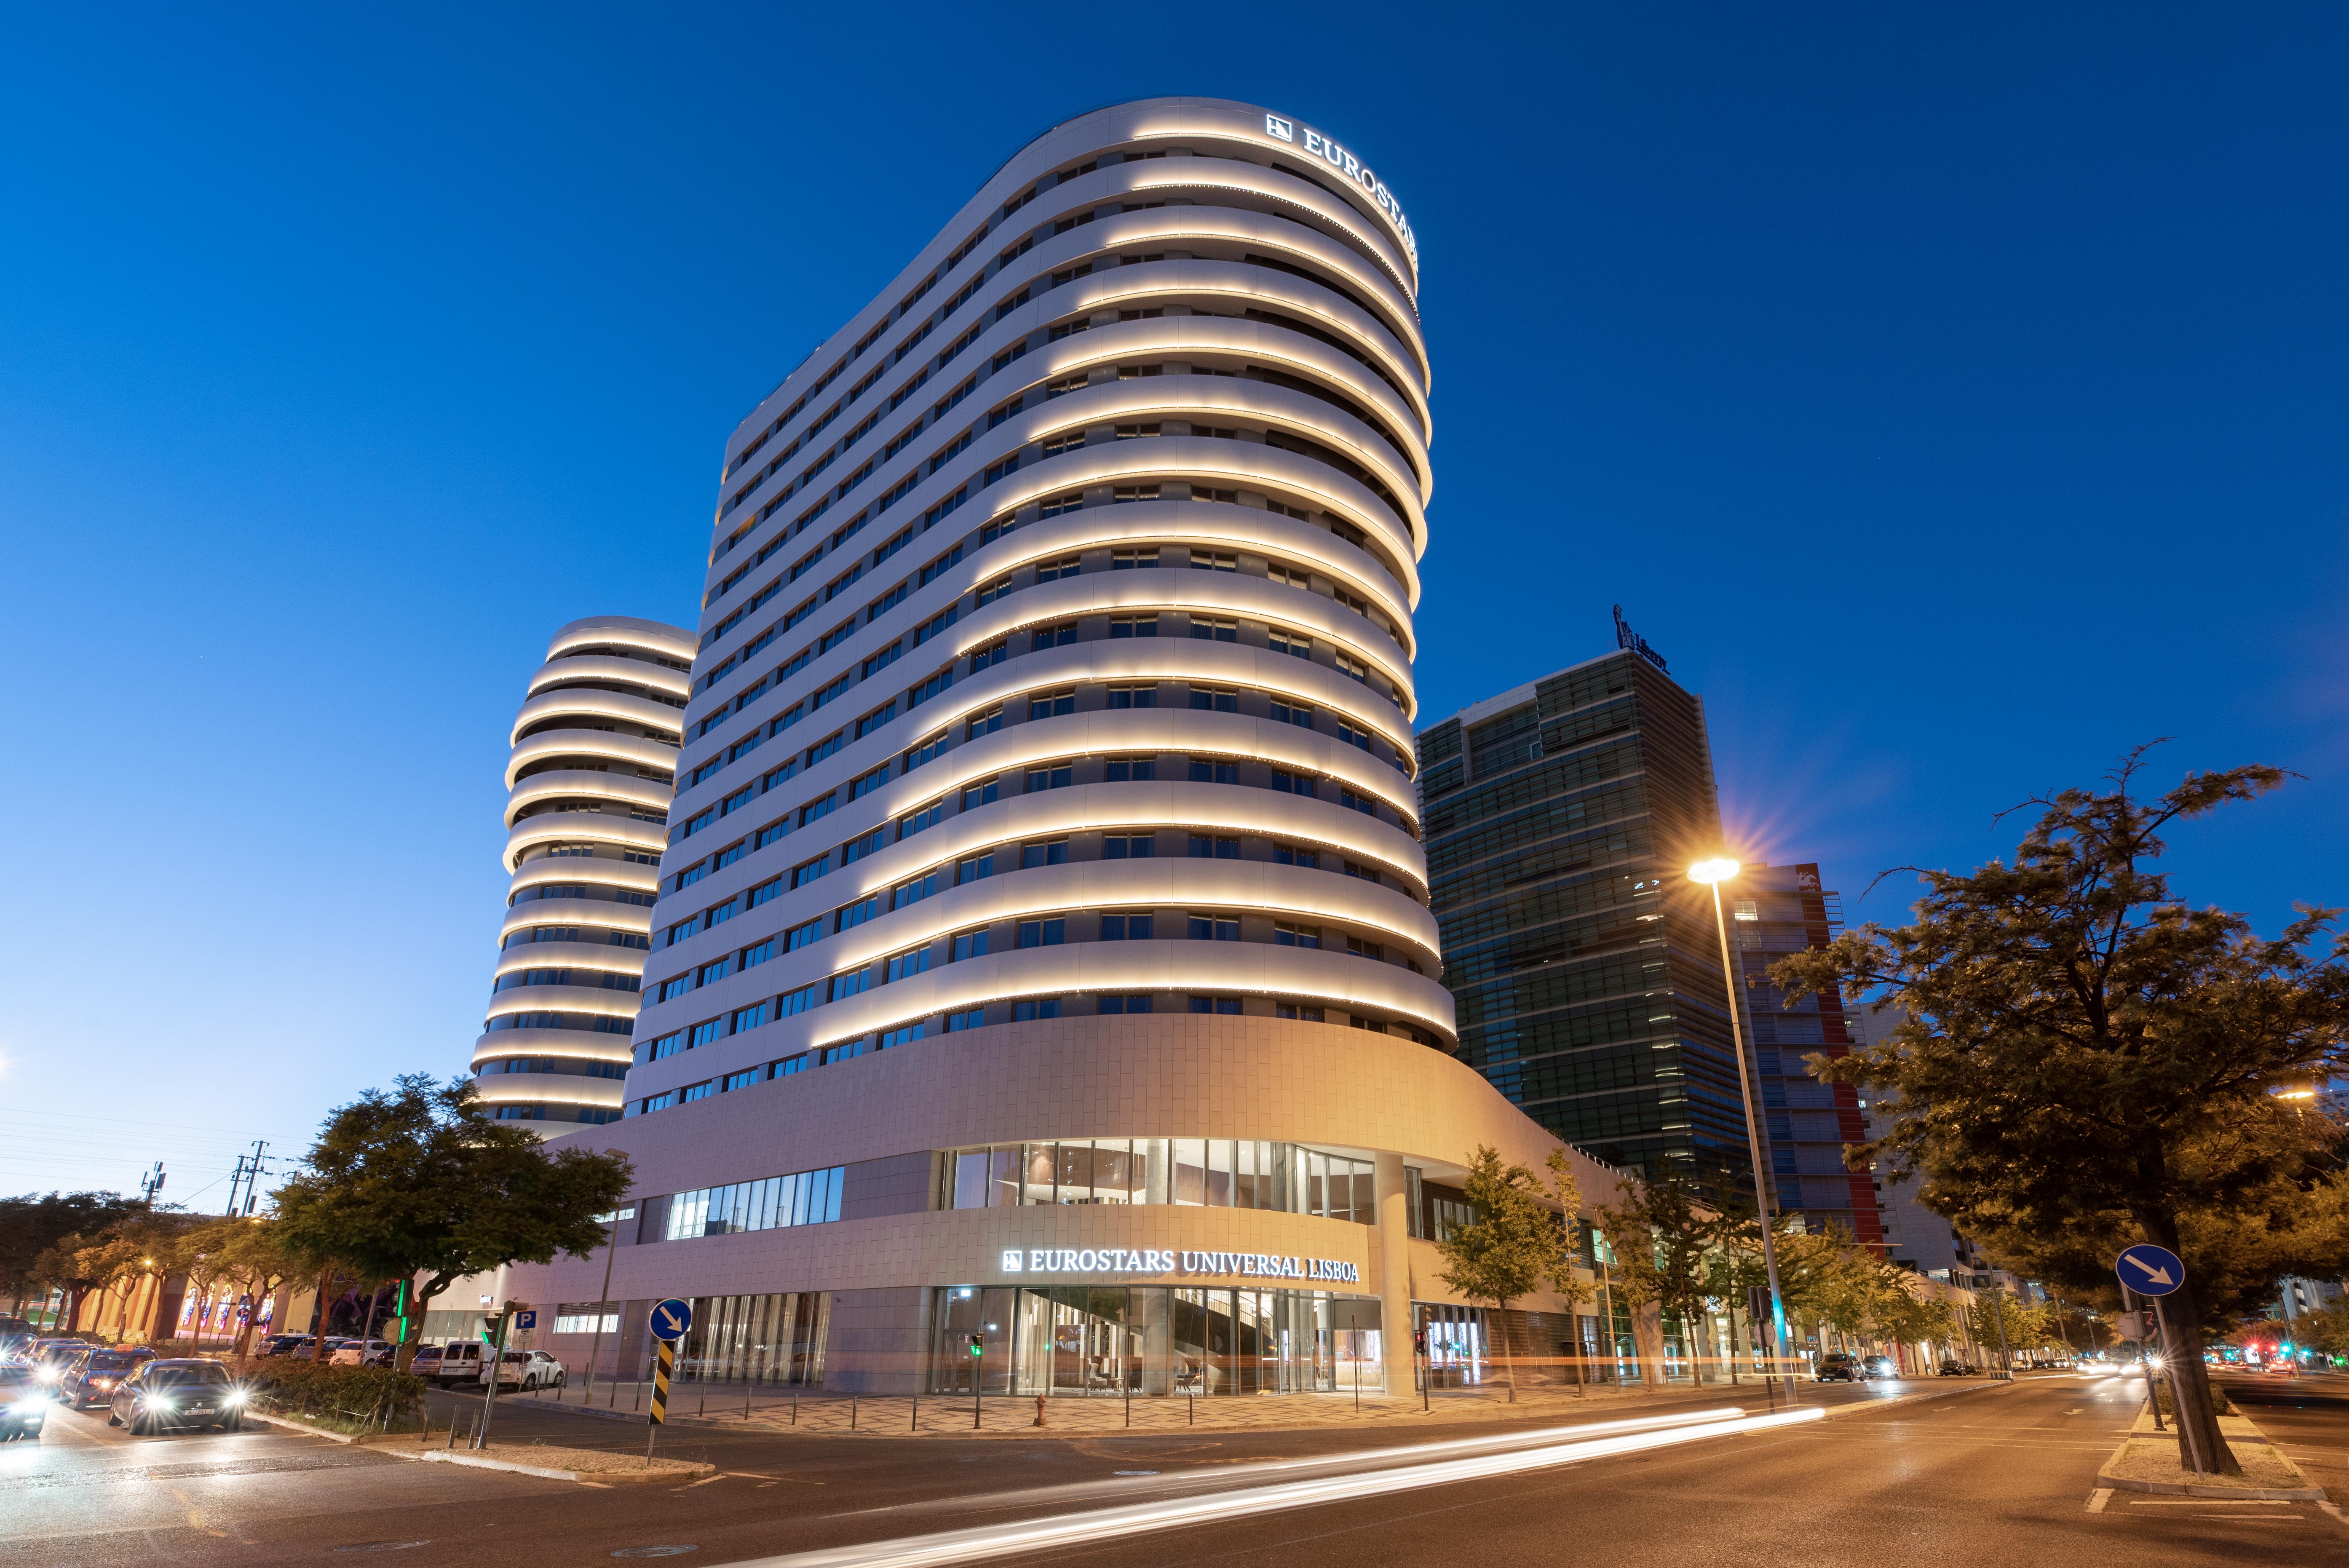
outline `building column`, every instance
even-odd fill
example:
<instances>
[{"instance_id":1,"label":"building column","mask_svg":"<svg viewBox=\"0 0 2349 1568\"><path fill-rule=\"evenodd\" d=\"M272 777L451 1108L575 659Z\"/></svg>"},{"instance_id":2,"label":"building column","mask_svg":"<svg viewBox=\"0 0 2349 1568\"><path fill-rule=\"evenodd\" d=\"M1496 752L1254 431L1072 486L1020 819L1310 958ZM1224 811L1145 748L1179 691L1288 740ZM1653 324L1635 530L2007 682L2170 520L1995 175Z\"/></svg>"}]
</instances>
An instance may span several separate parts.
<instances>
[{"instance_id":1,"label":"building column","mask_svg":"<svg viewBox=\"0 0 2349 1568\"><path fill-rule=\"evenodd\" d=\"M1377 1221L1382 1354L1387 1396L1401 1398L1413 1394L1415 1364L1411 1308L1410 1238L1406 1180L1402 1155L1380 1152L1373 1158L1373 1191Z\"/></svg>"}]
</instances>

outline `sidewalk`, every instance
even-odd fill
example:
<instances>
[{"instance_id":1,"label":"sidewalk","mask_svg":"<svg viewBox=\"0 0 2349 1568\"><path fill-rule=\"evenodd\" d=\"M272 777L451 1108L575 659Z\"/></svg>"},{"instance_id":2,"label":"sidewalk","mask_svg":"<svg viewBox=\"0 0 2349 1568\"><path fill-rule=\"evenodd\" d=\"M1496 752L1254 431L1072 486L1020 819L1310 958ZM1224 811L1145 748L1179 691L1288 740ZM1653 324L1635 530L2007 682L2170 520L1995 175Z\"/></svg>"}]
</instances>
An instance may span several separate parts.
<instances>
[{"instance_id":1,"label":"sidewalk","mask_svg":"<svg viewBox=\"0 0 2349 1568\"><path fill-rule=\"evenodd\" d=\"M674 1428L836 1436L1092 1436L1128 1431L1322 1429L1357 1428L1383 1429L1512 1422L1530 1424L1629 1417L1735 1406L1755 1414L1774 1407L1761 1383L1674 1386L1652 1395L1635 1388L1521 1388L1513 1404L1505 1386L1399 1397L1343 1394L1154 1397L1059 1397L1044 1401L1044 1428L1036 1428L1036 1397L988 1397L977 1404L967 1395L852 1397L818 1390L752 1392L747 1416L742 1385L673 1386L668 1416ZM2004 1385L1987 1379L1962 1379L1890 1386L1799 1386L1797 1404L1837 1413ZM603 1385L593 1405L559 1404L550 1397L506 1397L500 1404L535 1412L645 1421L643 1412L631 1409L633 1386L623 1384L615 1401ZM1782 1385L1775 1407L1785 1407Z\"/></svg>"}]
</instances>

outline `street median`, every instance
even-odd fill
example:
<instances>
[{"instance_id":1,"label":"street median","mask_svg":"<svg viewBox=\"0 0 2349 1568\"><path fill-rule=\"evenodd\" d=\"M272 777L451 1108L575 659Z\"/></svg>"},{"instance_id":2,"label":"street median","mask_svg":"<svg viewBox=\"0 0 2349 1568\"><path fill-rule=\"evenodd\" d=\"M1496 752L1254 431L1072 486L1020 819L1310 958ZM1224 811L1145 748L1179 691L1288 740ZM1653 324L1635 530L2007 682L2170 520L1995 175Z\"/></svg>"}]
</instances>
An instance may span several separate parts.
<instances>
[{"instance_id":1,"label":"street median","mask_svg":"<svg viewBox=\"0 0 2349 1568\"><path fill-rule=\"evenodd\" d=\"M2174 1427L2157 1432L2151 1411L2140 1411L2131 1432L2100 1469L2098 1486L2147 1493L2246 1501L2324 1501L2324 1489L2311 1485L2297 1465L2264 1436L2250 1419L2239 1414L2218 1416L2220 1431L2242 1469L2240 1476L2196 1473L2180 1464L2179 1440Z\"/></svg>"}]
</instances>

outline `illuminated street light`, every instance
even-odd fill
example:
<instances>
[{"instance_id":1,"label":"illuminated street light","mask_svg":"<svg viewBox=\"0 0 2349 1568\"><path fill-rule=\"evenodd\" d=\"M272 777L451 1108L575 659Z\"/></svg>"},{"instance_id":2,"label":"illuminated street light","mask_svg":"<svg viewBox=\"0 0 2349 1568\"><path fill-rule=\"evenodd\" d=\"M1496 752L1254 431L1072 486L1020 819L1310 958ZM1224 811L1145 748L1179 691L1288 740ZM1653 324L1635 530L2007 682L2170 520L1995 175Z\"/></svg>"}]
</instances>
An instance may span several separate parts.
<instances>
[{"instance_id":1,"label":"illuminated street light","mask_svg":"<svg viewBox=\"0 0 2349 1568\"><path fill-rule=\"evenodd\" d=\"M1738 993L1738 971L1733 969L1719 884L1739 874L1741 865L1733 859L1718 857L1695 863L1689 869L1690 879L1711 888L1744 1110L1767 1280L1771 1297L1772 1360L1782 1365L1787 1357L1785 1311L1775 1252L1771 1207L1763 1167L1758 1129L1743 1035ZM1787 1381L1790 1400L1795 1397L1796 1383L1790 1375Z\"/></svg>"}]
</instances>

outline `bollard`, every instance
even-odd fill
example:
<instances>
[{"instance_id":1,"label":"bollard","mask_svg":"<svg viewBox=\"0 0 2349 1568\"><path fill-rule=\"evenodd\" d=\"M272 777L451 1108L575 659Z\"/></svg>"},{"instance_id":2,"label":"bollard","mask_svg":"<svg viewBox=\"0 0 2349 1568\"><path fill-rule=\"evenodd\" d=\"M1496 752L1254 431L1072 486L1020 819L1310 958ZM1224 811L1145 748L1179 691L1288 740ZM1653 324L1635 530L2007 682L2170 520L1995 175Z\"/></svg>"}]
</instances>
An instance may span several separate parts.
<instances>
[{"instance_id":1,"label":"bollard","mask_svg":"<svg viewBox=\"0 0 2349 1568\"><path fill-rule=\"evenodd\" d=\"M1188 1403L1188 1415L1187 1425L1195 1426L1195 1411L1196 1397L1194 1393L1186 1396Z\"/></svg>"},{"instance_id":2,"label":"bollard","mask_svg":"<svg viewBox=\"0 0 2349 1568\"><path fill-rule=\"evenodd\" d=\"M911 1412L908 1430L918 1431L918 1395L916 1394L910 1399Z\"/></svg>"},{"instance_id":3,"label":"bollard","mask_svg":"<svg viewBox=\"0 0 2349 1568\"><path fill-rule=\"evenodd\" d=\"M635 1393L633 1397L632 1409L641 1412L642 1407L643 1384L639 1382L635 1385Z\"/></svg>"},{"instance_id":4,"label":"bollard","mask_svg":"<svg viewBox=\"0 0 2349 1568\"><path fill-rule=\"evenodd\" d=\"M852 1404L851 1410L852 1416L851 1429L855 1430L857 1427L857 1396L852 1393Z\"/></svg>"},{"instance_id":5,"label":"bollard","mask_svg":"<svg viewBox=\"0 0 2349 1568\"><path fill-rule=\"evenodd\" d=\"M1046 1428L1048 1424L1046 1414L1046 1397L1040 1394L1035 1398L1036 1412L1032 1424L1034 1428Z\"/></svg>"},{"instance_id":6,"label":"bollard","mask_svg":"<svg viewBox=\"0 0 2349 1568\"><path fill-rule=\"evenodd\" d=\"M607 1408L616 1408L616 1376L609 1381L609 1395L607 1398Z\"/></svg>"},{"instance_id":7,"label":"bollard","mask_svg":"<svg viewBox=\"0 0 2349 1568\"><path fill-rule=\"evenodd\" d=\"M795 1391L792 1400L790 1425L795 1427L799 1402L799 1397Z\"/></svg>"},{"instance_id":8,"label":"bollard","mask_svg":"<svg viewBox=\"0 0 2349 1568\"><path fill-rule=\"evenodd\" d=\"M457 1429L457 1421L453 1412L445 1448L452 1451Z\"/></svg>"},{"instance_id":9,"label":"bollard","mask_svg":"<svg viewBox=\"0 0 2349 1568\"><path fill-rule=\"evenodd\" d=\"M697 1412L697 1417L706 1417L707 1393L707 1387L706 1383L700 1390Z\"/></svg>"}]
</instances>

